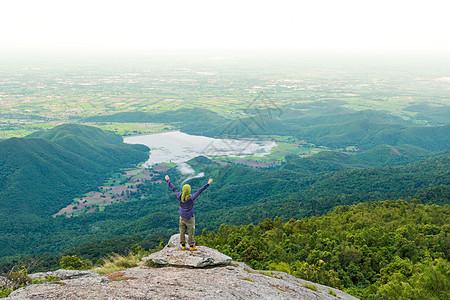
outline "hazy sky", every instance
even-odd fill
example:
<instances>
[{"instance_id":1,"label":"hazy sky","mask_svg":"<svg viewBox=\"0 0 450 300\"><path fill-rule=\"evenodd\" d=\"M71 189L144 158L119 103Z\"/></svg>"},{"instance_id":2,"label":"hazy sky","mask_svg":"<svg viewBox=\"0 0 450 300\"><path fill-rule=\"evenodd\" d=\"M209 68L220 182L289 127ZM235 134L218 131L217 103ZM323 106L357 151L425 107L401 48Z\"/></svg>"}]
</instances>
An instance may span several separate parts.
<instances>
[{"instance_id":1,"label":"hazy sky","mask_svg":"<svg viewBox=\"0 0 450 300\"><path fill-rule=\"evenodd\" d=\"M309 53L313 52L388 53L450 53L450 22L448 1L359 0L257 1L234 0L220 1L208 0L160 1L69 0L1 0L0 5L0 50L29 49L57 49L126 51L177 50L267 50Z\"/></svg>"}]
</instances>

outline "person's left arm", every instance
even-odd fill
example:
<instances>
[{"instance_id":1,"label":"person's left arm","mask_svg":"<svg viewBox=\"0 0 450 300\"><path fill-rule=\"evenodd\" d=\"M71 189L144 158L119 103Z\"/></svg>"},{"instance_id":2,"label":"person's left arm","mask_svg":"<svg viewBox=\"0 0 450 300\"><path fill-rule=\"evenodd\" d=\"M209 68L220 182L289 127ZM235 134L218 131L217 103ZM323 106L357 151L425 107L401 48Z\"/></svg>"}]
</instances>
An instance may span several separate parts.
<instances>
[{"instance_id":1,"label":"person's left arm","mask_svg":"<svg viewBox=\"0 0 450 300\"><path fill-rule=\"evenodd\" d=\"M193 199L191 200L195 200L212 182L212 179L209 179L208 183L201 187L196 193L192 194L191 198Z\"/></svg>"},{"instance_id":2,"label":"person's left arm","mask_svg":"<svg viewBox=\"0 0 450 300\"><path fill-rule=\"evenodd\" d=\"M166 181L171 188L175 194L177 198L181 197L181 194L177 189L171 182L169 178L170 177L166 175L165 180L166 178Z\"/></svg>"}]
</instances>

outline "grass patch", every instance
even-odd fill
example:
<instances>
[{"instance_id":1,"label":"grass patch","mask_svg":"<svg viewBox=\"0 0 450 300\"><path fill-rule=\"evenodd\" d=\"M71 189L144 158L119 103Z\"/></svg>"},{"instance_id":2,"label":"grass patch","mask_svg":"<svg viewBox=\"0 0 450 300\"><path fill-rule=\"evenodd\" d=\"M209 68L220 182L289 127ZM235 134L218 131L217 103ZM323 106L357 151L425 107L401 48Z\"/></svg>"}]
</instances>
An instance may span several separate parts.
<instances>
[{"instance_id":1,"label":"grass patch","mask_svg":"<svg viewBox=\"0 0 450 300\"><path fill-rule=\"evenodd\" d=\"M259 273L270 277L275 277L272 271L258 271Z\"/></svg>"},{"instance_id":2,"label":"grass patch","mask_svg":"<svg viewBox=\"0 0 450 300\"><path fill-rule=\"evenodd\" d=\"M176 166L177 164L178 163L168 162L160 162L162 163L158 163L158 165L163 165L168 167L172 167L171 168Z\"/></svg>"},{"instance_id":3,"label":"grass patch","mask_svg":"<svg viewBox=\"0 0 450 300\"><path fill-rule=\"evenodd\" d=\"M283 276L280 274L275 274L271 271L259 271L259 273L264 275L279 279L283 279Z\"/></svg>"},{"instance_id":4,"label":"grass patch","mask_svg":"<svg viewBox=\"0 0 450 300\"><path fill-rule=\"evenodd\" d=\"M252 282L253 282L253 279L249 277L240 277L237 279L246 280Z\"/></svg>"},{"instance_id":5,"label":"grass patch","mask_svg":"<svg viewBox=\"0 0 450 300\"><path fill-rule=\"evenodd\" d=\"M310 289L314 291L318 291L318 290L317 286L311 283L306 282L302 284L302 288L303 287Z\"/></svg>"},{"instance_id":6,"label":"grass patch","mask_svg":"<svg viewBox=\"0 0 450 300\"><path fill-rule=\"evenodd\" d=\"M103 265L99 268L95 270L96 273L103 274L108 274L120 271L126 269L138 266L140 262L140 257L133 255L125 256L127 257L117 254L115 254L107 258L103 258L102 261L103 261Z\"/></svg>"},{"instance_id":7,"label":"grass patch","mask_svg":"<svg viewBox=\"0 0 450 300\"><path fill-rule=\"evenodd\" d=\"M329 294L336 297L337 295L335 291L331 289L329 289L328 291L328 295Z\"/></svg>"}]
</instances>

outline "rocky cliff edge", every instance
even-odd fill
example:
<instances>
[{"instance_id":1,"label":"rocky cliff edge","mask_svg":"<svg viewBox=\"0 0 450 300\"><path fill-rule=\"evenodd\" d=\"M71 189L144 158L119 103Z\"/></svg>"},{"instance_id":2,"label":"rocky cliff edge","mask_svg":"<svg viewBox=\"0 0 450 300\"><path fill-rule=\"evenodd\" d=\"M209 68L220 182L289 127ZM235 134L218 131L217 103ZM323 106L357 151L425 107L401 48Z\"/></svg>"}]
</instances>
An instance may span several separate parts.
<instances>
[{"instance_id":1,"label":"rocky cliff edge","mask_svg":"<svg viewBox=\"0 0 450 300\"><path fill-rule=\"evenodd\" d=\"M142 260L148 261L140 266L101 276L90 271L81 271L57 282L31 285L14 291L7 299L116 299L120 300L131 299L232 299L352 299L358 299L336 289L306 281L292 276L283 272L265 271L257 271L242 263L234 262L227 256L213 249L201 247L196 251L181 250L178 245L179 235L174 235L162 251L154 253ZM303 286L309 284L317 287L317 292ZM46 273L36 273L40 276L49 275ZM59 273L65 273L59 269Z\"/></svg>"}]
</instances>

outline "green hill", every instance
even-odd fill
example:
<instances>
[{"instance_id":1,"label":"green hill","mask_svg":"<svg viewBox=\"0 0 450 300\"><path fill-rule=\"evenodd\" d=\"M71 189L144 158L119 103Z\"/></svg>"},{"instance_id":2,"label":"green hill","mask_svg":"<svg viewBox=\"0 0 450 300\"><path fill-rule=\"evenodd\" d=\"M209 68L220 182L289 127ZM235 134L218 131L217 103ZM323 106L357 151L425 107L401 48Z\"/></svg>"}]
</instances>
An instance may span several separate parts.
<instances>
[{"instance_id":1,"label":"green hill","mask_svg":"<svg viewBox=\"0 0 450 300\"><path fill-rule=\"evenodd\" d=\"M110 144L117 145L122 143L122 137L112 132L104 131L98 128L89 126L70 124L62 124L50 130L44 131L37 131L26 137L32 137L45 139L53 142L57 142L62 139L69 137L75 137L89 141L98 143L99 145L104 144Z\"/></svg>"},{"instance_id":2,"label":"green hill","mask_svg":"<svg viewBox=\"0 0 450 300\"><path fill-rule=\"evenodd\" d=\"M406 111L416 112L414 118L420 120L426 120L438 124L447 124L450 119L450 105L437 104L437 103L430 104L425 102L422 103L414 104L408 106L403 109Z\"/></svg>"},{"instance_id":3,"label":"green hill","mask_svg":"<svg viewBox=\"0 0 450 300\"><path fill-rule=\"evenodd\" d=\"M121 137L112 133L88 126L66 124L54 128L48 131L38 132L25 138L11 138L0 142L0 213L3 221L24 218L30 215L43 217L50 215L71 202L73 198L91 189L95 189L115 171L120 168L129 166L145 160L148 156L148 148L141 145L130 145L124 144Z\"/></svg>"},{"instance_id":4,"label":"green hill","mask_svg":"<svg viewBox=\"0 0 450 300\"><path fill-rule=\"evenodd\" d=\"M394 147L387 145L381 145L357 154L349 154L332 151L323 151L309 157L301 158L295 155L290 155L286 156L286 164L283 169L295 171L304 175L308 175L324 173L340 170L362 168L385 167L391 167L403 165L427 158L431 156L431 152L420 147L409 145L402 145Z\"/></svg>"},{"instance_id":5,"label":"green hill","mask_svg":"<svg viewBox=\"0 0 450 300\"><path fill-rule=\"evenodd\" d=\"M412 123L401 118L382 111L369 110L357 111L341 107L326 106L324 107L316 107L312 105L306 105L308 106L303 106L296 109L285 109L280 119L289 124L299 125L303 127L306 127L330 124L337 124L345 122L352 122L364 120L370 120L375 123L380 124L392 124L411 125Z\"/></svg>"},{"instance_id":6,"label":"green hill","mask_svg":"<svg viewBox=\"0 0 450 300\"><path fill-rule=\"evenodd\" d=\"M302 137L313 143L320 145L324 145L333 148L341 148L350 145L354 145L365 150L370 149L378 145L386 144L395 146L404 144L408 144L416 146L432 151L441 151L450 148L450 125L430 127L407 126L396 124L381 124L375 123L368 119L361 120L331 125L320 125L304 128L299 128L296 136L300 138Z\"/></svg>"},{"instance_id":7,"label":"green hill","mask_svg":"<svg viewBox=\"0 0 450 300\"><path fill-rule=\"evenodd\" d=\"M370 165L364 162L360 161L356 155L352 155L330 151L324 151L310 157L300 158L294 155L286 156L287 162L283 169L291 170L302 174L303 175L310 175L324 173L341 170L348 169L369 167Z\"/></svg>"},{"instance_id":8,"label":"green hill","mask_svg":"<svg viewBox=\"0 0 450 300\"><path fill-rule=\"evenodd\" d=\"M177 127L181 130L188 133L193 134L209 136L213 136L216 132L215 128L220 128L223 124L227 124L230 120L210 110L202 108L182 108L177 110L158 113L136 112L124 112L111 115L99 116L94 116L84 119L85 122L114 122L123 123L132 122L155 123L160 123L171 124Z\"/></svg>"},{"instance_id":9,"label":"green hill","mask_svg":"<svg viewBox=\"0 0 450 300\"><path fill-rule=\"evenodd\" d=\"M401 145L397 146L383 145L379 145L369 150L359 154L357 156L360 161L364 161L373 166L385 167L401 165L424 159L430 156L431 152L423 148L411 145Z\"/></svg>"}]
</instances>

